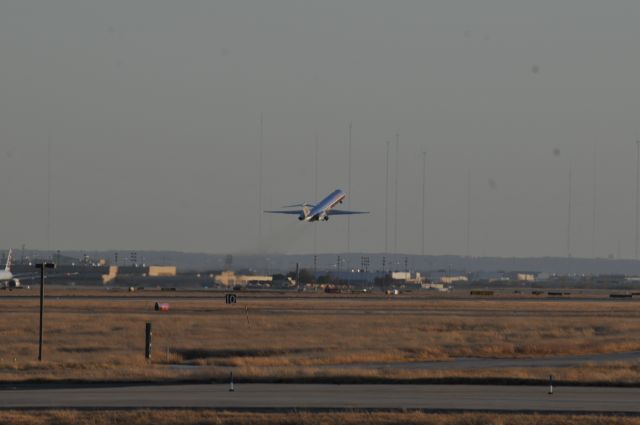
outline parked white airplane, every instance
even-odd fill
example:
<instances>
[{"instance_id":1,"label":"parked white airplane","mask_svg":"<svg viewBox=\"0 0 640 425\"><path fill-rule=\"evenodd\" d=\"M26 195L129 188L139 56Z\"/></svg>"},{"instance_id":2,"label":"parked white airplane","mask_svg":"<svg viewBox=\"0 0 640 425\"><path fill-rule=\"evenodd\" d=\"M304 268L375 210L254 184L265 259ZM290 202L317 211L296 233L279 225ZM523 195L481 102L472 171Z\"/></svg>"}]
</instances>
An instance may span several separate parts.
<instances>
[{"instance_id":1,"label":"parked white airplane","mask_svg":"<svg viewBox=\"0 0 640 425\"><path fill-rule=\"evenodd\" d=\"M335 205L342 203L346 195L344 191L338 189L331 193L317 204L315 205L306 203L286 206L282 208L302 207L302 210L282 210L264 211L267 213L298 215L298 219L301 221L311 222L316 221L328 221L331 215L367 214L369 212L339 210L333 209Z\"/></svg>"},{"instance_id":2,"label":"parked white airplane","mask_svg":"<svg viewBox=\"0 0 640 425\"><path fill-rule=\"evenodd\" d=\"M27 280L31 280L40 279L40 273L22 273L18 275L12 273L11 268L13 257L11 248L8 254L6 266L5 266L4 270L0 270L0 289L8 289L10 290L18 288L22 288L21 281ZM74 275L78 273L65 273L66 276ZM57 275L50 274L44 277L52 277Z\"/></svg>"},{"instance_id":3,"label":"parked white airplane","mask_svg":"<svg viewBox=\"0 0 640 425\"><path fill-rule=\"evenodd\" d=\"M15 277L11 271L12 251L10 248L8 255L6 265L4 270L0 270L0 288L5 289L11 289L20 287L20 280Z\"/></svg>"}]
</instances>

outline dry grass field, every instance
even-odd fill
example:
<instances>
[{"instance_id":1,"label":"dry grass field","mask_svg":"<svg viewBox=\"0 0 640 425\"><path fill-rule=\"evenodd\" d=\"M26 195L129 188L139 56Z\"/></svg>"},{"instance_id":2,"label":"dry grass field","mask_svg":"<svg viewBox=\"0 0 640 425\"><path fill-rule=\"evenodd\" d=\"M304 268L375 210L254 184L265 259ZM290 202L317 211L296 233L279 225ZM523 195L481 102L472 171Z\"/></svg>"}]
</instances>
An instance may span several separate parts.
<instances>
[{"instance_id":1,"label":"dry grass field","mask_svg":"<svg viewBox=\"0 0 640 425\"><path fill-rule=\"evenodd\" d=\"M538 299L464 299L429 297L390 297L261 296L240 294L236 305L224 305L223 294L202 293L186 296L162 292L138 294L100 292L103 298L63 297L69 293L50 292L46 304L44 362L37 362L38 322L38 298L25 298L26 291L0 294L0 381L69 380L150 381L166 379L225 380L232 367L237 378L244 381L311 381L322 382L409 381L450 378L543 379L550 374L562 381L640 384L640 362L598 363L556 369L536 368L515 368L463 370L417 370L368 365L393 362L446 361L457 357L518 358L640 351L640 301ZM153 322L153 355L150 364L143 359L145 322ZM153 312L155 300L171 303L170 312Z\"/></svg>"},{"instance_id":2,"label":"dry grass field","mask_svg":"<svg viewBox=\"0 0 640 425\"><path fill-rule=\"evenodd\" d=\"M41 411L33 412L11 411L0 411L0 424L25 425L43 425L47 424L66 425L112 425L119 424L140 425L152 423L158 425L203 425L207 424L234 425L353 425L359 424L384 425L603 425L640 425L640 418L608 416L562 415L487 414L475 413L453 414L433 414L418 412L396 413L367 413L361 412L339 413L313 413L301 412L268 414L206 411L170 410L152 411L143 410L139 411L94 411L90 412L68 411Z\"/></svg>"}]
</instances>

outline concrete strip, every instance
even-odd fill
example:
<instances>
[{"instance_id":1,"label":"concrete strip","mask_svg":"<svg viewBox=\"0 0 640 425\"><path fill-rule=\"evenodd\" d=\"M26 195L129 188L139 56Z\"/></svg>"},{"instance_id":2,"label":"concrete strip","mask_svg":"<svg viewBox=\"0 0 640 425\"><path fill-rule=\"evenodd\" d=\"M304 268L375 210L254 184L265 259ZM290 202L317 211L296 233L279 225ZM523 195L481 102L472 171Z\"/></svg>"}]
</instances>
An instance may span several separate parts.
<instances>
[{"instance_id":1,"label":"concrete strip","mask_svg":"<svg viewBox=\"0 0 640 425\"><path fill-rule=\"evenodd\" d=\"M548 395L546 386L395 385L319 385L289 384L241 384L235 386L235 392L229 392L228 385L200 385L165 385L86 387L34 387L24 386L0 390L0 407L4 409L40 409L44 408L67 409L191 408L237 409L248 410L281 410L306 409L310 410L345 409L415 409L447 411L467 411L611 413L640 414L640 388L557 387L553 395Z\"/></svg>"}]
</instances>

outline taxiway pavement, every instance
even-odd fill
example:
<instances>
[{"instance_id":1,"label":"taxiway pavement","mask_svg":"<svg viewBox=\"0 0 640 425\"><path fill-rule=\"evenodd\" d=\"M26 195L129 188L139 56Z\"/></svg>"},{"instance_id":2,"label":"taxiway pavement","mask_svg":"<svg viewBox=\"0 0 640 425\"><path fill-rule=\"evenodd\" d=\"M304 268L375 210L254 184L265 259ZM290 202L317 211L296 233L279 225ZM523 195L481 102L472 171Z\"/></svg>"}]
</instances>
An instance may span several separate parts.
<instances>
[{"instance_id":1,"label":"taxiway pavement","mask_svg":"<svg viewBox=\"0 0 640 425\"><path fill-rule=\"evenodd\" d=\"M237 384L234 392L230 392L228 385L217 384L98 386L85 385L71 386L53 385L26 385L14 387L1 387L0 392L0 407L6 409L121 409L154 408L208 408L233 410L276 411L299 410L380 410L413 409L440 411L550 412L575 413L608 413L640 415L640 388L590 387L564 387L556 388L553 395L548 395L548 387L540 386L427 385L328 385L306 384Z\"/></svg>"}]
</instances>

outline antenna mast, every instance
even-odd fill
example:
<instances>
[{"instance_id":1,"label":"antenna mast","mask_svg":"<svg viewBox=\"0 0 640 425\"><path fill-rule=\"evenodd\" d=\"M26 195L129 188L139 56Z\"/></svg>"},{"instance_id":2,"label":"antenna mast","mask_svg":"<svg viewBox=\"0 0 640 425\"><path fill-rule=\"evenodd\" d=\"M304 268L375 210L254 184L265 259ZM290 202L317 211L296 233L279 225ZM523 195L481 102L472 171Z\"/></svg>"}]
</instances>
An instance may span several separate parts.
<instances>
[{"instance_id":1,"label":"antenna mast","mask_svg":"<svg viewBox=\"0 0 640 425\"><path fill-rule=\"evenodd\" d=\"M636 174L636 206L635 213L636 211L635 246L635 259L638 260L639 256L640 228L639 229L640 223L640 138L637 138L636 142L637 148Z\"/></svg>"},{"instance_id":2,"label":"antenna mast","mask_svg":"<svg viewBox=\"0 0 640 425\"><path fill-rule=\"evenodd\" d=\"M468 171L467 180L467 208L466 243L466 254L467 258L470 258L470 250L471 228L471 173L472 172Z\"/></svg>"},{"instance_id":3,"label":"antenna mast","mask_svg":"<svg viewBox=\"0 0 640 425\"><path fill-rule=\"evenodd\" d=\"M572 258L571 247L571 241L572 219L572 170L570 167L569 174L569 199L568 214L567 237L567 250L568 258Z\"/></svg>"},{"instance_id":4,"label":"antenna mast","mask_svg":"<svg viewBox=\"0 0 640 425\"><path fill-rule=\"evenodd\" d=\"M400 134L396 133L395 159L395 167L394 196L394 250L394 254L398 254L398 246L397 248L398 240L398 184L399 162L399 135Z\"/></svg>"},{"instance_id":5,"label":"antenna mast","mask_svg":"<svg viewBox=\"0 0 640 425\"><path fill-rule=\"evenodd\" d=\"M597 232L597 167L597 145L594 140L593 151L593 200L592 223L592 258L597 258L596 240Z\"/></svg>"},{"instance_id":6,"label":"antenna mast","mask_svg":"<svg viewBox=\"0 0 640 425\"><path fill-rule=\"evenodd\" d=\"M390 145L391 141L386 139L386 163L385 161L386 168L385 191L385 247L384 251L386 255L388 252L388 205L389 201L388 200L389 196L388 191L389 193L389 159Z\"/></svg>"},{"instance_id":7,"label":"antenna mast","mask_svg":"<svg viewBox=\"0 0 640 425\"><path fill-rule=\"evenodd\" d=\"M352 142L352 120L348 127L348 153L347 157L348 163L348 188L347 207L351 205L349 198L351 195L351 164ZM350 215L347 215L347 254L350 254L351 250L350 227Z\"/></svg>"},{"instance_id":8,"label":"antenna mast","mask_svg":"<svg viewBox=\"0 0 640 425\"><path fill-rule=\"evenodd\" d=\"M316 204L318 199L318 148L319 140L318 135L316 130L314 142L315 155L314 156L314 204ZM314 225L314 255L317 255L317 227L318 226Z\"/></svg>"},{"instance_id":9,"label":"antenna mast","mask_svg":"<svg viewBox=\"0 0 640 425\"><path fill-rule=\"evenodd\" d=\"M424 256L425 254L425 215L426 193L426 155L427 155L426 151L423 151L423 172L422 179L423 177L422 186L422 222L421 245L421 255Z\"/></svg>"},{"instance_id":10,"label":"antenna mast","mask_svg":"<svg viewBox=\"0 0 640 425\"><path fill-rule=\"evenodd\" d=\"M261 112L260 116L259 139L259 164L258 187L258 204L259 208L258 215L258 251L262 250L262 224L263 206L262 202L263 200L262 191L263 169L263 115Z\"/></svg>"}]
</instances>

